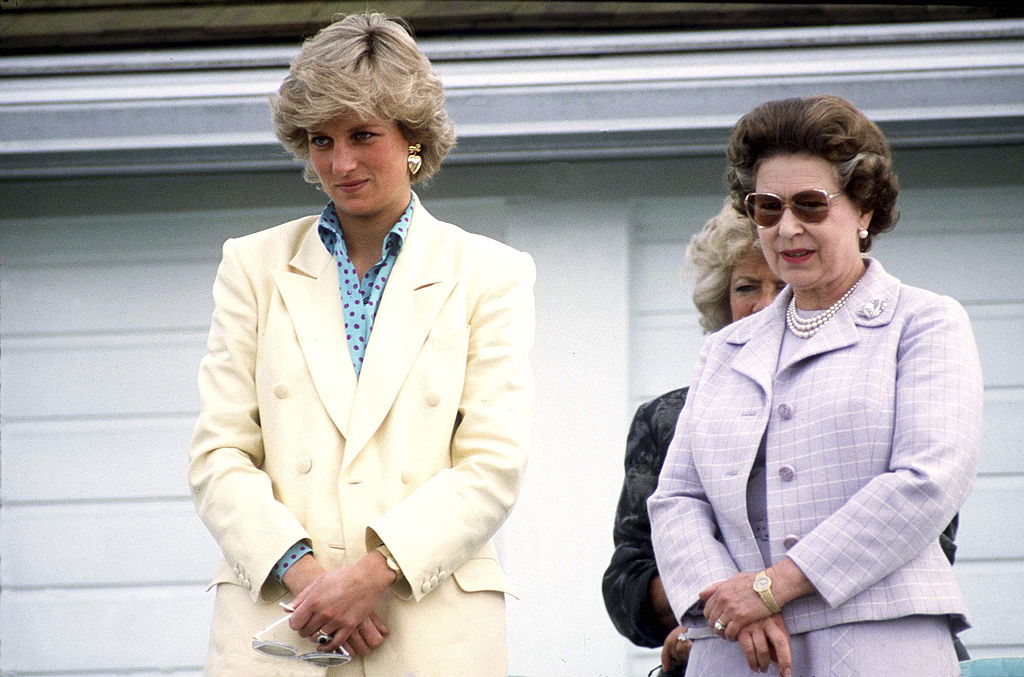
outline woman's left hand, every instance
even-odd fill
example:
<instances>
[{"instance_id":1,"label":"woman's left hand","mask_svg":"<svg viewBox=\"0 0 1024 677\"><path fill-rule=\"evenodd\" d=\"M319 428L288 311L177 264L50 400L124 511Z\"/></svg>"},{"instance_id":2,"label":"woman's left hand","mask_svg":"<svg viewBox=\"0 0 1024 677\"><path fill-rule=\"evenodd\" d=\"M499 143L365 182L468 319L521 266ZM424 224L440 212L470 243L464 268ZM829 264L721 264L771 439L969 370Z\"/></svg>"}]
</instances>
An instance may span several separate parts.
<instances>
[{"instance_id":1,"label":"woman's left hand","mask_svg":"<svg viewBox=\"0 0 1024 677\"><path fill-rule=\"evenodd\" d=\"M742 572L727 579L717 581L700 592L698 597L705 602L704 613L709 625L721 636L731 641L736 640L741 630L750 623L768 617L771 613L767 606L753 589L754 573ZM714 627L719 620L725 626L725 630L719 630Z\"/></svg>"},{"instance_id":2,"label":"woman's left hand","mask_svg":"<svg viewBox=\"0 0 1024 677\"><path fill-rule=\"evenodd\" d=\"M395 580L395 574L388 568L382 555L374 550L351 566L343 567L326 572L301 591L292 602L293 611L289 625L303 637L311 638L321 631L330 636L331 640L319 649L329 652L344 644L354 655L364 655L381 644L388 631L371 613L385 590Z\"/></svg>"}]
</instances>

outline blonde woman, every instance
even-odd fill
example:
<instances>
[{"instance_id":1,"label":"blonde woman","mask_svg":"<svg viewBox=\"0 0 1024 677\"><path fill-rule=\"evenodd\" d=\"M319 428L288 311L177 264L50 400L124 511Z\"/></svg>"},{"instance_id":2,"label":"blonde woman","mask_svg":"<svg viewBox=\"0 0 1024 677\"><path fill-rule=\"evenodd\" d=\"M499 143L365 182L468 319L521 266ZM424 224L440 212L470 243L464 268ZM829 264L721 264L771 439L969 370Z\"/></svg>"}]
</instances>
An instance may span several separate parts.
<instances>
[{"instance_id":1,"label":"blonde woman","mask_svg":"<svg viewBox=\"0 0 1024 677\"><path fill-rule=\"evenodd\" d=\"M611 561L604 575L602 589L607 610L617 630L633 643L644 647L661 647L661 676L676 677L684 674L690 646L684 629L673 615L656 566L646 501L654 490L681 409L686 399L687 388L680 388L663 394L638 408L627 437L624 482L617 509L613 534L615 547ZM714 332L769 305L784 286L767 265L750 220L735 211L727 198L724 208L692 237L686 253L687 267L694 277L693 301L700 314L700 323L705 332Z\"/></svg>"},{"instance_id":2,"label":"blonde woman","mask_svg":"<svg viewBox=\"0 0 1024 677\"><path fill-rule=\"evenodd\" d=\"M274 124L285 147L306 164L306 177L320 186L329 200L323 212L227 242L214 287L215 306L208 346L198 374L203 407L191 443L190 481L199 514L225 555L212 584L217 591L206 675L308 675L315 665L337 676L507 676L504 595L510 588L491 541L516 499L525 463L533 385L528 355L534 333L533 264L530 256L433 218L411 188L435 173L455 141L440 82L404 26L378 13L347 16L306 41L273 101Z\"/></svg>"}]
</instances>

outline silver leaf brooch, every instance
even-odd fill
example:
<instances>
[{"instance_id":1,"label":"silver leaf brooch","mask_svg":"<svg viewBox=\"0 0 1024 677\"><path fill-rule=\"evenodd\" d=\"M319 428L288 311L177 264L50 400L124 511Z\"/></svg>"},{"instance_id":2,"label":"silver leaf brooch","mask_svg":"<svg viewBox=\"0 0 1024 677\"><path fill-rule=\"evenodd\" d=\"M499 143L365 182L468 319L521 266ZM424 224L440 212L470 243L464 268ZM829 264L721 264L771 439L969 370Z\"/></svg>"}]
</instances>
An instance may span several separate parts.
<instances>
[{"instance_id":1,"label":"silver leaf brooch","mask_svg":"<svg viewBox=\"0 0 1024 677\"><path fill-rule=\"evenodd\" d=\"M886 306L884 300L880 299L874 299L864 304L857 312L857 315L869 320L876 318L882 313Z\"/></svg>"}]
</instances>

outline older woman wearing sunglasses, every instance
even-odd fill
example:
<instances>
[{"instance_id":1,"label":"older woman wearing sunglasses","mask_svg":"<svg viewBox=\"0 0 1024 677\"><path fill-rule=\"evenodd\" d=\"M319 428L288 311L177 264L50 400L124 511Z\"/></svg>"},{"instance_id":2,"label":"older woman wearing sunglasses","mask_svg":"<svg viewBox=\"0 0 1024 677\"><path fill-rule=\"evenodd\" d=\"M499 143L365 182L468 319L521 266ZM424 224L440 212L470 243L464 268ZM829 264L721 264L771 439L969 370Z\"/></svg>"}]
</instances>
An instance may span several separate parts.
<instances>
[{"instance_id":1,"label":"older woman wearing sunglasses","mask_svg":"<svg viewBox=\"0 0 1024 677\"><path fill-rule=\"evenodd\" d=\"M705 344L656 491L649 503L657 562L670 604L693 639L689 668L696 674L752 675L771 666L783 675L959 675L951 633L968 627L965 602L938 539L971 490L980 443L982 381L977 350L966 312L955 300L901 283L865 253L875 236L894 227L898 189L885 136L860 110L839 97L816 96L764 103L742 118L733 130L728 151L728 180L736 209L745 211L756 225L768 265L788 286L769 308L711 335Z\"/></svg>"}]
</instances>

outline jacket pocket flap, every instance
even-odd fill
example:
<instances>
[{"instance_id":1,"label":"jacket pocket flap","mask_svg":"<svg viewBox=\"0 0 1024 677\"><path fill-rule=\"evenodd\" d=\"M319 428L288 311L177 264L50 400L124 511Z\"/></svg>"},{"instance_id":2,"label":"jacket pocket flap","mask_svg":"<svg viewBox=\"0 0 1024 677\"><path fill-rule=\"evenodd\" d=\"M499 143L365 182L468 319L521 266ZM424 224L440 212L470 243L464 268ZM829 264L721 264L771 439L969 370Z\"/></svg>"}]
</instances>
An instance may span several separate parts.
<instances>
[{"instance_id":1,"label":"jacket pocket flap","mask_svg":"<svg viewBox=\"0 0 1024 677\"><path fill-rule=\"evenodd\" d=\"M227 562L222 560L219 564L212 579L211 579L206 588L207 592L219 584L224 583L239 585L238 577L232 568Z\"/></svg>"},{"instance_id":2,"label":"jacket pocket flap","mask_svg":"<svg viewBox=\"0 0 1024 677\"><path fill-rule=\"evenodd\" d=\"M501 566L496 560L489 558L473 558L468 560L454 572L453 577L460 588L466 592L472 592L489 590L501 592L516 596L511 584Z\"/></svg>"}]
</instances>

